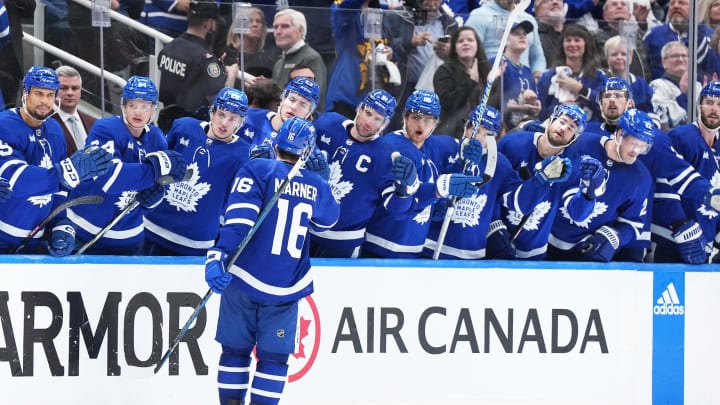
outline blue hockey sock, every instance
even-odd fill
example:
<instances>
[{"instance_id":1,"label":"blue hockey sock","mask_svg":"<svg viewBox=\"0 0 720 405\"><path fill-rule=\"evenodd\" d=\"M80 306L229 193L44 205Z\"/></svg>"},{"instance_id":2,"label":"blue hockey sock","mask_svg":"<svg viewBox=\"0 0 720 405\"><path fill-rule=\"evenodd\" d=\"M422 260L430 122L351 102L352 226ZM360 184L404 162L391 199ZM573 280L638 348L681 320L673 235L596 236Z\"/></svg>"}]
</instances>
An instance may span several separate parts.
<instances>
[{"instance_id":1,"label":"blue hockey sock","mask_svg":"<svg viewBox=\"0 0 720 405\"><path fill-rule=\"evenodd\" d=\"M242 403L246 395L249 385L249 368L250 370L252 348L248 349L238 349L223 345L219 364L218 379L218 386L220 402L222 405L226 405L227 401L233 399L237 399Z\"/></svg>"},{"instance_id":2,"label":"blue hockey sock","mask_svg":"<svg viewBox=\"0 0 720 405\"><path fill-rule=\"evenodd\" d=\"M256 371L253 377L251 392L251 402L261 405L275 405L279 403L287 379L289 355L275 353L257 352L258 362Z\"/></svg>"}]
</instances>

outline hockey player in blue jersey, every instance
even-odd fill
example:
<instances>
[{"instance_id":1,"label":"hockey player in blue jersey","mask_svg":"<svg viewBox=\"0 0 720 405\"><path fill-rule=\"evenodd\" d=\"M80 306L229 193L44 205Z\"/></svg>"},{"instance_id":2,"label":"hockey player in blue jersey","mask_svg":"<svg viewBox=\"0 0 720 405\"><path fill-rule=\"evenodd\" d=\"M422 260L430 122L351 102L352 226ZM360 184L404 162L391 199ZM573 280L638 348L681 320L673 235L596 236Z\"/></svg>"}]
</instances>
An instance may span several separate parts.
<instances>
[{"instance_id":1,"label":"hockey player in blue jersey","mask_svg":"<svg viewBox=\"0 0 720 405\"><path fill-rule=\"evenodd\" d=\"M629 109L619 118L618 127L613 135L616 142L611 144L598 134L584 134L575 145L582 154L595 158L601 163L608 173L604 187L607 191L596 197L593 212L583 221L574 221L563 209L555 219L550 236L547 258L553 260L579 260L608 262L612 260L618 250L636 240L646 227L648 199L652 179L646 167L637 161L638 156L647 153L652 146L654 135L654 126L650 117L645 113L635 109Z\"/></svg>"},{"instance_id":2,"label":"hockey player in blue jersey","mask_svg":"<svg viewBox=\"0 0 720 405\"><path fill-rule=\"evenodd\" d=\"M40 224L57 205L65 201L67 191L96 176L105 173L110 166L111 157L106 151L95 148L77 152L70 157L66 158L66 145L62 130L57 122L49 118L52 113L60 82L53 69L33 65L23 79L22 107L3 111L0 115L0 176L9 180L6 187L13 190L12 196L3 203L0 212L0 251L13 251L25 237L29 236L34 227ZM28 253L42 252L43 241L48 239L47 248L52 255L65 256L71 252L75 243L75 232L63 213L53 219L29 241L21 252Z\"/></svg>"},{"instance_id":3,"label":"hockey player in blue jersey","mask_svg":"<svg viewBox=\"0 0 720 405\"><path fill-rule=\"evenodd\" d=\"M649 171L653 179L651 194L653 203L648 205L648 213L652 218L652 238L656 245L654 262L675 262L698 263L705 262L707 256L703 239L697 223L689 218L683 211L680 200L691 200L700 205L711 193L711 184L674 150L667 135L660 130L656 130L651 149L639 158ZM589 123L587 131L606 136L608 141L616 147L613 135L616 131L619 119L627 109L633 107L634 101L630 86L623 78L611 77L603 86L600 96L600 106L602 121ZM644 257L645 251L649 246L649 230L644 230L640 239L624 249L621 253L622 257L637 260L639 255Z\"/></svg>"},{"instance_id":4,"label":"hockey player in blue jersey","mask_svg":"<svg viewBox=\"0 0 720 405\"><path fill-rule=\"evenodd\" d=\"M104 149L112 154L114 166L108 173L92 182L83 183L71 192L71 198L86 195L102 195L105 199L100 206L79 206L68 209L68 217L75 226L78 239L84 243L92 239L124 209L136 199L142 208L132 210L84 252L98 254L122 254L131 255L137 253L144 239L143 211L157 206L164 197L165 187L158 182L165 178L178 181L185 177L186 167L182 154L167 150L167 142L162 131L150 123L156 108L158 97L156 85L148 77L132 76L122 89L121 106L122 115L104 118L96 121L87 138L87 144Z\"/></svg>"},{"instance_id":5,"label":"hockey player in blue jersey","mask_svg":"<svg viewBox=\"0 0 720 405\"><path fill-rule=\"evenodd\" d=\"M502 217L512 235L518 258L533 260L543 259L547 251L548 240L554 219L560 209L579 222L584 220L593 209L596 195L600 193L604 185L605 173L600 164L592 159L582 159L572 151L571 145L581 136L587 124L586 114L579 106L566 104L558 107L554 112L544 132L515 132L505 135L499 142L498 149L506 156L514 170L525 180L533 176L533 169L551 157L556 156L568 159L574 169L573 177L564 184L554 186L546 197L537 203L531 212L522 212L513 208L501 207Z\"/></svg>"},{"instance_id":6,"label":"hockey player in blue jersey","mask_svg":"<svg viewBox=\"0 0 720 405\"><path fill-rule=\"evenodd\" d=\"M507 205L516 212L529 213L548 193L556 183L564 183L570 176L571 168L569 159L549 156L539 164L534 176L523 182L502 153L497 153L496 157L489 156L487 149L487 138L496 136L501 128L501 115L492 107L477 106L469 115L466 126L463 145L470 145L466 139L473 139L481 143L488 158L477 164L466 165L465 173L471 175L482 175L490 159L496 158L495 175L479 189L478 193L454 202L455 208L442 244L439 258L474 259L492 258L512 259L516 257L506 226L500 218L499 208L501 204ZM430 228L424 251L425 256L432 257L437 249L444 219L446 202L442 199L434 207L434 220ZM461 157L468 158L465 146ZM470 161L479 161L471 157Z\"/></svg>"},{"instance_id":7,"label":"hockey player in blue jersey","mask_svg":"<svg viewBox=\"0 0 720 405\"><path fill-rule=\"evenodd\" d=\"M217 94L210 109L210 122L205 122L189 117L176 120L167 135L169 148L181 153L193 175L189 180L169 185L165 197L158 207L144 214L146 235L144 253L151 255L201 255L214 245L220 227L222 212L236 172L249 158L250 140L239 136L236 132L242 127L248 107L246 93L226 86Z\"/></svg>"},{"instance_id":8,"label":"hockey player in blue jersey","mask_svg":"<svg viewBox=\"0 0 720 405\"><path fill-rule=\"evenodd\" d=\"M310 249L312 257L358 257L365 238L366 226L374 210L382 205L392 212L398 204L404 209L404 202L399 202L396 196L391 164L391 151L381 134L394 114L397 101L386 91L379 89L370 92L357 107L355 119L349 120L339 113L329 112L322 114L315 123L318 135L317 147L327 153L330 167L330 178L329 182L336 200L341 204L341 212L337 223L331 230L320 233L311 232L311 242Z\"/></svg>"},{"instance_id":9,"label":"hockey player in blue jersey","mask_svg":"<svg viewBox=\"0 0 720 405\"><path fill-rule=\"evenodd\" d=\"M288 82L283 92L281 101L276 112L263 109L249 109L241 135L251 139L253 145L262 146L253 156L259 156L270 157L277 133L285 121L295 116L309 120L320 102L320 90L317 83L305 77L296 77Z\"/></svg>"},{"instance_id":10,"label":"hockey player in blue jersey","mask_svg":"<svg viewBox=\"0 0 720 405\"><path fill-rule=\"evenodd\" d=\"M401 210L405 215L390 214L385 206L377 206L367 226L366 241L360 253L366 257L399 257L410 258L419 257L423 249L430 224L433 205L439 198L454 197L469 197L478 191L477 183L482 182L482 177L470 176L460 173L462 169L457 163L459 156L459 142L451 136L432 134L438 124L441 108L438 96L433 92L418 89L407 98L403 115L403 129L385 135L384 140L388 146L388 150L399 155L393 159L392 168L395 184L395 191L405 204ZM478 164L482 156L482 145L477 141L471 143L465 150L468 156L472 156L471 163Z\"/></svg>"},{"instance_id":11,"label":"hockey player in blue jersey","mask_svg":"<svg viewBox=\"0 0 720 405\"><path fill-rule=\"evenodd\" d=\"M249 388L251 404L277 404L281 398L288 371L288 357L296 351L298 315L298 301L313 292L307 239L309 229L321 230L332 228L341 210L326 181L318 173L303 168L289 183L277 202L264 217L259 217L297 161L308 155L315 145L315 131L310 121L295 117L285 121L278 134L276 145L277 159L253 159L239 169L229 197L223 225L216 245L207 252L205 279L214 292L222 293L217 328L216 339L222 346L218 378L220 405L243 404ZM228 264L228 272L225 271L226 262L236 251L245 237L254 227L258 228L235 262ZM251 355L255 346L258 361L254 377L250 378Z\"/></svg>"},{"instance_id":12,"label":"hockey player in blue jersey","mask_svg":"<svg viewBox=\"0 0 720 405\"><path fill-rule=\"evenodd\" d=\"M714 81L706 84L702 89L699 100L699 116L696 122L674 128L667 134L672 146L702 177L710 182L713 187L720 187L720 162L718 132L720 128L720 82ZM668 261L679 256L685 260L687 253L675 248L676 244L670 242L678 240L699 242L704 249L695 252L696 263L706 262L713 250L713 244L716 251L720 241L717 236L719 230L718 212L706 203L687 198L681 199L677 198L686 217L685 221L670 222L659 214L653 217L653 233L657 244L656 255L658 261ZM661 190L666 184L659 184L657 189ZM666 209L664 205L659 209Z\"/></svg>"}]
</instances>

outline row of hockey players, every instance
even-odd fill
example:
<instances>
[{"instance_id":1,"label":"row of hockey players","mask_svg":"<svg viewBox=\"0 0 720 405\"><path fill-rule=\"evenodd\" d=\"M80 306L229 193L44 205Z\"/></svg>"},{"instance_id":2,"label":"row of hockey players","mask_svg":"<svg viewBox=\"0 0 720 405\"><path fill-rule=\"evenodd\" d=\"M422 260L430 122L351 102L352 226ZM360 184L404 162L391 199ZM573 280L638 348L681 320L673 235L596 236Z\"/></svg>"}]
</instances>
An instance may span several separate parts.
<instances>
[{"instance_id":1,"label":"row of hockey players","mask_svg":"<svg viewBox=\"0 0 720 405\"><path fill-rule=\"evenodd\" d=\"M541 132L511 132L494 145L501 118L494 108L479 106L468 117L464 141L433 133L438 123L441 107L436 93L417 90L407 101L403 113L403 129L381 136L397 106L394 98L380 89L369 93L357 108L354 121L335 113L324 113L311 125L317 145L306 161L328 181L341 210L338 222L329 230L308 230L312 257L411 257L594 260L644 260L652 235L658 246L655 261L699 263L708 261L717 243L718 162L714 144L720 124L720 83L711 82L702 89L699 121L664 134L643 113L633 109L628 83L613 77L606 82L600 98L603 123L587 128L584 111L570 104L559 107ZM275 157L276 141L282 125L294 117L310 119L320 98L317 83L302 77L293 80L286 86L278 111L248 109L245 93L231 88L222 89L214 99L210 122L187 118L176 120L166 137L151 122L157 103L157 89L147 77L132 77L122 91L122 116L100 119L90 132L87 149L66 157L62 134L56 123L48 121L59 85L53 70L35 66L25 75L23 106L0 114L2 140L0 196L6 200L0 214L0 242L5 252L37 253L46 247L55 256L74 252L104 254L202 255L215 244L230 192L240 186L234 173L253 157Z\"/></svg>"}]
</instances>

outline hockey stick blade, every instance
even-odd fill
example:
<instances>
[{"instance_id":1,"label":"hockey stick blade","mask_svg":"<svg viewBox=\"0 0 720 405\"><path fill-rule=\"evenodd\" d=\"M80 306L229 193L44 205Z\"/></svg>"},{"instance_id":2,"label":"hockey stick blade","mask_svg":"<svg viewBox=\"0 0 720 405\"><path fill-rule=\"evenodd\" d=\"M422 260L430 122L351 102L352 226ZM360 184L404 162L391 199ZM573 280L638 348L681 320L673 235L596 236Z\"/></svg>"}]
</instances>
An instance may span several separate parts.
<instances>
[{"instance_id":1,"label":"hockey stick blade","mask_svg":"<svg viewBox=\"0 0 720 405\"><path fill-rule=\"evenodd\" d=\"M238 258L266 218L269 213L282 195L292 179L297 175L305 163L305 157L300 157L283 180L277 190L260 213L255 223L245 236L229 261L227 266L228 270ZM167 351L163 355L153 371L156 374L169 359L174 352L181 340L182 340L192 324L204 308L213 293L212 289L208 289L202 299L171 344Z\"/></svg>"},{"instance_id":2,"label":"hockey stick blade","mask_svg":"<svg viewBox=\"0 0 720 405\"><path fill-rule=\"evenodd\" d=\"M104 201L104 197L97 195L87 195L68 200L61 204L50 212L36 227L32 229L28 236L25 237L17 247L13 249L13 253L19 253L32 238L54 218L63 211L74 206L86 204L99 204Z\"/></svg>"}]
</instances>

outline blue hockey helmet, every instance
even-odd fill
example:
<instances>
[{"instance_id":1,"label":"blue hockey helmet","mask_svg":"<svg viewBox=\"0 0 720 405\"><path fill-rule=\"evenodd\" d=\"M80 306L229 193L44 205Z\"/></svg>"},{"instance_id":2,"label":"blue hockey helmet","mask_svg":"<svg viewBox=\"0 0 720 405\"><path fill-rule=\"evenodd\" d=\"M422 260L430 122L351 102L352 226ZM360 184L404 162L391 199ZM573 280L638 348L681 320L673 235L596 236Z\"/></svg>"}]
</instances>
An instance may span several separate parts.
<instances>
[{"instance_id":1,"label":"blue hockey helmet","mask_svg":"<svg viewBox=\"0 0 720 405\"><path fill-rule=\"evenodd\" d=\"M502 119L499 112L491 106L485 106L481 118L480 115L480 111L483 105L479 105L472 111L471 111L468 117L466 126L471 127L477 127L481 126L495 133L496 134L500 132Z\"/></svg>"},{"instance_id":2,"label":"blue hockey helmet","mask_svg":"<svg viewBox=\"0 0 720 405\"><path fill-rule=\"evenodd\" d=\"M605 80L602 86L600 94L613 90L618 91L625 91L629 100L632 96L630 84L625 79L618 77L610 77Z\"/></svg>"},{"instance_id":3,"label":"blue hockey helmet","mask_svg":"<svg viewBox=\"0 0 720 405\"><path fill-rule=\"evenodd\" d=\"M214 99L212 106L213 110L218 109L245 116L248 109L248 100L245 93L237 89L230 87L223 87L217 94Z\"/></svg>"},{"instance_id":4,"label":"blue hockey helmet","mask_svg":"<svg viewBox=\"0 0 720 405\"><path fill-rule=\"evenodd\" d=\"M425 90L415 90L408 98L405 105L405 112L406 114L411 112L429 115L439 118L441 111L441 107L439 98L436 93Z\"/></svg>"},{"instance_id":5,"label":"blue hockey helmet","mask_svg":"<svg viewBox=\"0 0 720 405\"><path fill-rule=\"evenodd\" d=\"M702 89L700 94L700 98L701 102L705 97L720 97L720 81L711 81L706 84Z\"/></svg>"},{"instance_id":6,"label":"blue hockey helmet","mask_svg":"<svg viewBox=\"0 0 720 405\"><path fill-rule=\"evenodd\" d=\"M283 123L277 135L276 146L279 150L286 152L293 155L300 156L307 152L312 150L315 146L316 135L314 126L311 121L303 119L299 117L292 117Z\"/></svg>"},{"instance_id":7,"label":"blue hockey helmet","mask_svg":"<svg viewBox=\"0 0 720 405\"><path fill-rule=\"evenodd\" d=\"M56 73L53 69L41 66L32 66L26 74L23 80L23 88L24 92L28 93L32 87L47 89L55 91L59 89L60 85L58 77Z\"/></svg>"},{"instance_id":8,"label":"blue hockey helmet","mask_svg":"<svg viewBox=\"0 0 720 405\"><path fill-rule=\"evenodd\" d=\"M128 80L122 90L121 104L124 104L128 100L140 100L149 101L156 105L158 101L158 92L156 86L150 78L143 76L131 76Z\"/></svg>"},{"instance_id":9,"label":"blue hockey helmet","mask_svg":"<svg viewBox=\"0 0 720 405\"><path fill-rule=\"evenodd\" d=\"M618 125L623 131L623 136L630 135L643 141L651 145L652 145L654 138L654 126L652 120L648 114L639 110L632 108L625 111L619 120Z\"/></svg>"},{"instance_id":10,"label":"blue hockey helmet","mask_svg":"<svg viewBox=\"0 0 720 405\"><path fill-rule=\"evenodd\" d=\"M397 105L396 99L391 94L384 90L380 89L376 89L368 93L365 97L362 104L376 111L388 120L392 119Z\"/></svg>"},{"instance_id":11,"label":"blue hockey helmet","mask_svg":"<svg viewBox=\"0 0 720 405\"><path fill-rule=\"evenodd\" d=\"M296 77L288 82L283 93L283 99L290 93L296 93L312 102L316 107L320 101L320 90L318 84L314 81L305 77Z\"/></svg>"},{"instance_id":12,"label":"blue hockey helmet","mask_svg":"<svg viewBox=\"0 0 720 405\"><path fill-rule=\"evenodd\" d=\"M587 123L587 116L583 109L578 106L574 104L562 104L555 109L551 117L551 121L563 115L567 115L569 117L574 121L578 128L577 134L582 133Z\"/></svg>"}]
</instances>

